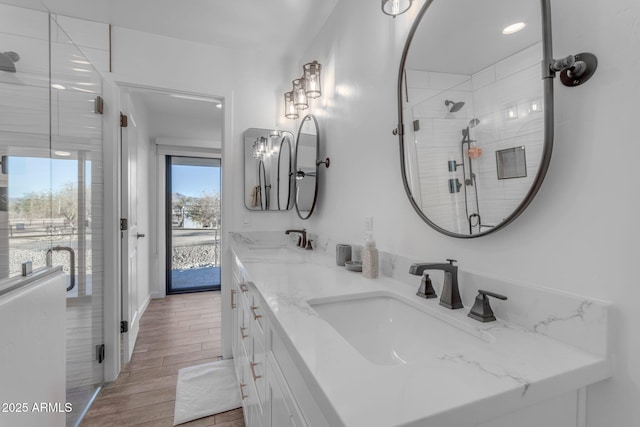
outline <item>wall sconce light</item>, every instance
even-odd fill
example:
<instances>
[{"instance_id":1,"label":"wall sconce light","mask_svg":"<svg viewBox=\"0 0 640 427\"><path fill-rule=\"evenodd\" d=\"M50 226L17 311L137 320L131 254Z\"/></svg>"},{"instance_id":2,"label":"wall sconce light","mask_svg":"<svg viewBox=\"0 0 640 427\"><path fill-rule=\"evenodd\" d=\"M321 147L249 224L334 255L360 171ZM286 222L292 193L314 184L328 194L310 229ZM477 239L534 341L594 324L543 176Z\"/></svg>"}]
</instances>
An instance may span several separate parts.
<instances>
[{"instance_id":1,"label":"wall sconce light","mask_svg":"<svg viewBox=\"0 0 640 427\"><path fill-rule=\"evenodd\" d=\"M266 138L262 136L258 138L257 138L253 145L254 151L253 155L254 159L258 160L263 159L265 155L267 152L267 138Z\"/></svg>"},{"instance_id":2,"label":"wall sconce light","mask_svg":"<svg viewBox=\"0 0 640 427\"><path fill-rule=\"evenodd\" d=\"M308 108L308 102L306 92L306 80L303 78L299 78L294 80L293 81L293 103L294 107L298 110L303 110Z\"/></svg>"},{"instance_id":3,"label":"wall sconce light","mask_svg":"<svg viewBox=\"0 0 640 427\"><path fill-rule=\"evenodd\" d=\"M306 94L308 98L317 98L321 96L321 83L320 79L321 73L321 65L317 61L313 61L313 62L305 64L303 67L303 77L306 82Z\"/></svg>"},{"instance_id":4,"label":"wall sconce light","mask_svg":"<svg viewBox=\"0 0 640 427\"><path fill-rule=\"evenodd\" d=\"M287 92L284 94L285 102L285 117L291 119L296 119L300 116L299 115L293 103L293 92Z\"/></svg>"},{"instance_id":5,"label":"wall sconce light","mask_svg":"<svg viewBox=\"0 0 640 427\"><path fill-rule=\"evenodd\" d=\"M390 16L396 17L396 16L405 12L412 6L413 0L383 0L381 5L383 13Z\"/></svg>"},{"instance_id":6,"label":"wall sconce light","mask_svg":"<svg viewBox=\"0 0 640 427\"><path fill-rule=\"evenodd\" d=\"M314 61L303 65L303 76L292 81L293 87L292 91L284 93L285 99L285 117L296 120L299 116L299 111L309 108L309 104L308 99L317 98L321 96L321 64L314 60Z\"/></svg>"},{"instance_id":7,"label":"wall sconce light","mask_svg":"<svg viewBox=\"0 0 640 427\"><path fill-rule=\"evenodd\" d=\"M518 117L518 112L517 107L510 107L506 109L506 118L510 120L517 119Z\"/></svg>"}]
</instances>

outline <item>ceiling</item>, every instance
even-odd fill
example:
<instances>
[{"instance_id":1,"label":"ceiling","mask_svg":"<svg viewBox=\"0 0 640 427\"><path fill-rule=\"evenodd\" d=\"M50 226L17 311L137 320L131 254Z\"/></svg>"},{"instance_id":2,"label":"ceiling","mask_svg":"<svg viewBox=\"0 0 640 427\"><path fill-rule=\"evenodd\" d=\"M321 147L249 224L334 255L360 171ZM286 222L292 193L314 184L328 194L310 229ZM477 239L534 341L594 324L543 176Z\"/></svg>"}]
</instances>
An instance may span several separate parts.
<instances>
[{"instance_id":1,"label":"ceiling","mask_svg":"<svg viewBox=\"0 0 640 427\"><path fill-rule=\"evenodd\" d=\"M420 70L471 75L540 41L542 37L542 26L539 0L448 0L444 2L433 2L424 16L415 34L407 60L407 68ZM517 22L527 23L525 29L512 35L502 35L502 28Z\"/></svg>"},{"instance_id":2,"label":"ceiling","mask_svg":"<svg viewBox=\"0 0 640 427\"><path fill-rule=\"evenodd\" d=\"M267 50L276 55L283 55L295 47L306 47L314 38L335 6L338 0L178 0L41 0L51 12L68 16L106 23L116 26L171 37L235 49L246 49Z\"/></svg>"},{"instance_id":3,"label":"ceiling","mask_svg":"<svg viewBox=\"0 0 640 427\"><path fill-rule=\"evenodd\" d=\"M119 27L237 50L251 50L267 52L276 57L282 57L307 46L317 34L339 0L187 0L39 0L50 12L57 14L110 24ZM222 125L222 110L215 107L215 103L172 97L164 93L136 91L135 95L148 109L150 137L177 137L202 140L213 138L219 141ZM29 0L32 4L38 0ZM19 5L27 0L20 0Z\"/></svg>"}]
</instances>

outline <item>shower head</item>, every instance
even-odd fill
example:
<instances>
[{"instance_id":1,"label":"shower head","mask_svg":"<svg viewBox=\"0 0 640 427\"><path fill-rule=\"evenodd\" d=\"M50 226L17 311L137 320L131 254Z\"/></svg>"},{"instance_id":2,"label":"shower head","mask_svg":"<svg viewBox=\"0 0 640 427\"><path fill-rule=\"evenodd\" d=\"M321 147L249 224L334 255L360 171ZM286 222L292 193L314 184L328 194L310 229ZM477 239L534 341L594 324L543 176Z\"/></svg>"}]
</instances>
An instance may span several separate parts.
<instances>
[{"instance_id":1,"label":"shower head","mask_svg":"<svg viewBox=\"0 0 640 427\"><path fill-rule=\"evenodd\" d=\"M449 107L449 112L454 113L459 111L465 104L464 102L456 102L449 100L445 100L445 106Z\"/></svg>"},{"instance_id":2,"label":"shower head","mask_svg":"<svg viewBox=\"0 0 640 427\"><path fill-rule=\"evenodd\" d=\"M16 69L14 63L20 60L19 55L15 52L10 51L8 52L0 53L0 70L12 73L16 73Z\"/></svg>"},{"instance_id":3,"label":"shower head","mask_svg":"<svg viewBox=\"0 0 640 427\"><path fill-rule=\"evenodd\" d=\"M473 128L479 125L480 121L478 120L480 119L474 118L473 119L469 121L468 127L471 128Z\"/></svg>"}]
</instances>

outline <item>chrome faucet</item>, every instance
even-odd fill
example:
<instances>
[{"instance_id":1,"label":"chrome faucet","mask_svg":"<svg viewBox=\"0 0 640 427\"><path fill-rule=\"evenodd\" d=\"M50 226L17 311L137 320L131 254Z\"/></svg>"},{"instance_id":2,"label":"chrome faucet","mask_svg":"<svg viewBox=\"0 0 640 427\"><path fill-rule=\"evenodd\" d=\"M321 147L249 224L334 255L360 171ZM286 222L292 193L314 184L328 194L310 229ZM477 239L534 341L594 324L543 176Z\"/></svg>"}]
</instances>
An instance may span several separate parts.
<instances>
[{"instance_id":1,"label":"chrome faucet","mask_svg":"<svg viewBox=\"0 0 640 427\"><path fill-rule=\"evenodd\" d=\"M285 231L285 234L289 235L291 233L298 233L301 235L298 240L297 246L304 248L308 247L307 246L307 238L306 229L299 230L295 230L291 229Z\"/></svg>"},{"instance_id":2,"label":"chrome faucet","mask_svg":"<svg viewBox=\"0 0 640 427\"><path fill-rule=\"evenodd\" d=\"M409 271L410 274L421 276L425 270L440 270L444 271L444 282L440 299L440 305L452 309L458 309L464 307L462 303L459 291L457 275L458 267L452 264L457 260L447 259L448 263L419 263L411 265Z\"/></svg>"}]
</instances>

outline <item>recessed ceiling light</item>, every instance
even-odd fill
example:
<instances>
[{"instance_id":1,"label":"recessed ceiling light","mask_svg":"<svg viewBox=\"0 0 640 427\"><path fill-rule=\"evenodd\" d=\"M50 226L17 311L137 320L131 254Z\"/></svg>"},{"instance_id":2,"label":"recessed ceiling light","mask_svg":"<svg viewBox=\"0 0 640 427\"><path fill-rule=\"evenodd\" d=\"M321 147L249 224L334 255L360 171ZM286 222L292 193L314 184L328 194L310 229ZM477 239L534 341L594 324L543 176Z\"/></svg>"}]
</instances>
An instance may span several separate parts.
<instances>
[{"instance_id":1,"label":"recessed ceiling light","mask_svg":"<svg viewBox=\"0 0 640 427\"><path fill-rule=\"evenodd\" d=\"M61 157L67 157L71 156L71 154L70 152L62 151L54 151L54 154Z\"/></svg>"},{"instance_id":2,"label":"recessed ceiling light","mask_svg":"<svg viewBox=\"0 0 640 427\"><path fill-rule=\"evenodd\" d=\"M66 89L65 86L58 84L51 84L51 87L55 89L64 90Z\"/></svg>"},{"instance_id":3,"label":"recessed ceiling light","mask_svg":"<svg viewBox=\"0 0 640 427\"><path fill-rule=\"evenodd\" d=\"M506 35L513 34L520 31L526 27L526 24L523 22L520 22L509 25L502 30L502 33Z\"/></svg>"}]
</instances>

